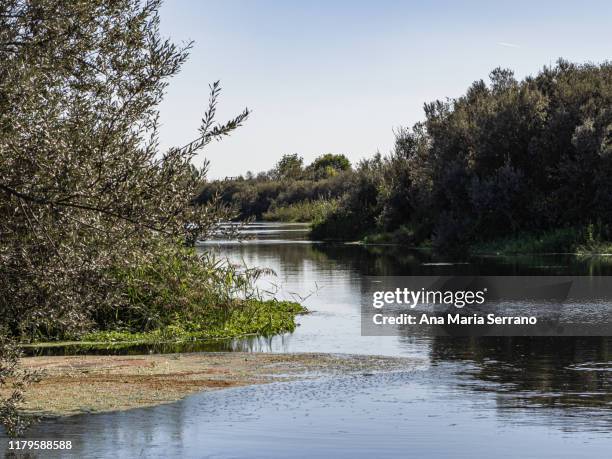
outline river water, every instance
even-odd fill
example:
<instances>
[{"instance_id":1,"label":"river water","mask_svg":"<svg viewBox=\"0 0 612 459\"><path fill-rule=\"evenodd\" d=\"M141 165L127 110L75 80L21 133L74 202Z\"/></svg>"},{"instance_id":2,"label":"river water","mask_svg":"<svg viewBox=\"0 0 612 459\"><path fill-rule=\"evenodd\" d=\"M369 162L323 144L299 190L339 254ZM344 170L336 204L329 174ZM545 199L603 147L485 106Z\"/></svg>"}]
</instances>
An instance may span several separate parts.
<instances>
[{"instance_id":1,"label":"river water","mask_svg":"<svg viewBox=\"0 0 612 459\"><path fill-rule=\"evenodd\" d=\"M305 457L404 457L427 458L465 457L476 458L502 457L541 458L612 457L612 338L519 338L361 337L360 310L363 277L371 275L445 275L468 274L507 275L612 275L612 257L580 258L566 255L470 258L459 263L433 258L429 253L390 246L365 247L353 244L322 244L308 241L304 224L255 224L245 231L254 238L244 241L210 241L201 245L202 250L212 250L236 263L273 268L277 275L260 280L260 289L303 302L312 313L299 317L299 326L294 333L274 337L192 346L183 350L227 349L268 352L328 352L412 357L422 363L416 370L240 388L193 395L175 404L118 413L83 415L42 422L30 431L28 438L70 439L75 447L67 457Z\"/></svg>"}]
</instances>

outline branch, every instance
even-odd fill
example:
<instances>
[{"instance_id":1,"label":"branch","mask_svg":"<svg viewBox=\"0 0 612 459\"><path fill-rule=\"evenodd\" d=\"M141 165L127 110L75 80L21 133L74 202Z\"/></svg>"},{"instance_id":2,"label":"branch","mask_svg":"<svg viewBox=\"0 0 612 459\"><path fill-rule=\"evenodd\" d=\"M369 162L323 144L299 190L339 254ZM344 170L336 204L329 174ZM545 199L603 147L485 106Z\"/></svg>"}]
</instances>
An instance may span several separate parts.
<instances>
[{"instance_id":1,"label":"branch","mask_svg":"<svg viewBox=\"0 0 612 459\"><path fill-rule=\"evenodd\" d=\"M218 124L213 127L213 124L216 113L217 100L221 92L218 80L210 86L210 95L208 107L202 120L202 124L200 128L200 136L194 140L183 146L177 149L183 154L191 154L205 146L213 139L225 136L240 126L246 120L250 113L249 109L245 108L243 112L223 125Z\"/></svg>"},{"instance_id":2,"label":"branch","mask_svg":"<svg viewBox=\"0 0 612 459\"><path fill-rule=\"evenodd\" d=\"M88 205L68 202L54 201L43 198L28 195L20 192L0 183L0 189L4 190L7 194L12 195L21 199L43 205L45 205L74 208L96 212L116 218L162 233L170 236L173 234L165 230L122 215L108 210Z\"/></svg>"}]
</instances>

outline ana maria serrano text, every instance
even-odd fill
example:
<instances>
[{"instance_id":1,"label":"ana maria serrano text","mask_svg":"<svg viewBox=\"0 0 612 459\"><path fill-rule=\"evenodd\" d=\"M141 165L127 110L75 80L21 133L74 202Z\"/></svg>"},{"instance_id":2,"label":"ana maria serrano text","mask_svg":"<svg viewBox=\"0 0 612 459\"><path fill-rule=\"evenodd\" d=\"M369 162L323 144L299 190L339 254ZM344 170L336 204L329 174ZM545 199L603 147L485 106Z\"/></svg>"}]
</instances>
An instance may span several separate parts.
<instances>
[{"instance_id":1,"label":"ana maria serrano text","mask_svg":"<svg viewBox=\"0 0 612 459\"><path fill-rule=\"evenodd\" d=\"M460 309L468 305L481 305L485 303L487 289L471 291L465 290L451 291L427 290L423 288L419 290L411 290L407 288L397 288L393 291L374 291L372 305L376 309L380 309L387 305L404 305L412 309L419 304L436 304L453 306ZM434 325L454 324L459 325L535 325L538 317L532 316L498 316L492 313L484 315L476 314L467 315L455 313L449 313L445 316L439 315L431 315L424 313L418 315L403 313L395 315L388 315L377 313L371 318L375 325L415 325L419 324Z\"/></svg>"}]
</instances>

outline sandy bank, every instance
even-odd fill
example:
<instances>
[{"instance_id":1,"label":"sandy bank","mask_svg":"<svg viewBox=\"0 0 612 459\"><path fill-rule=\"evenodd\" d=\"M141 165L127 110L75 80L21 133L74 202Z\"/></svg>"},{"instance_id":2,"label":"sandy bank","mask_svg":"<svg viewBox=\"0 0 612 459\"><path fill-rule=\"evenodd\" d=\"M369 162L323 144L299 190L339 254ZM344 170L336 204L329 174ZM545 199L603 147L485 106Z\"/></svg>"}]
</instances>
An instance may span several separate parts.
<instances>
[{"instance_id":1,"label":"sandy bank","mask_svg":"<svg viewBox=\"0 0 612 459\"><path fill-rule=\"evenodd\" d=\"M24 409L28 412L51 416L122 410L176 401L194 392L221 389L231 387L325 376L382 371L405 370L415 366L419 363L401 358L321 354L211 353L194 353L132 356L73 356L29 357L22 360L22 367L45 372L41 382L28 387Z\"/></svg>"}]
</instances>

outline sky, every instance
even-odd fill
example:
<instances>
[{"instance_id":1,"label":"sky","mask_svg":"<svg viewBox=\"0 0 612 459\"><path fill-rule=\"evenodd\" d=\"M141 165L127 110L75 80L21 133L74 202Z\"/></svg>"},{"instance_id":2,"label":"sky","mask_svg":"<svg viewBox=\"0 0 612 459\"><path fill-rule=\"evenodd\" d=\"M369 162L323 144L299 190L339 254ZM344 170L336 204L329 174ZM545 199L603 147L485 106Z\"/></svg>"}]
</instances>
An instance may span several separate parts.
<instances>
[{"instance_id":1,"label":"sky","mask_svg":"<svg viewBox=\"0 0 612 459\"><path fill-rule=\"evenodd\" d=\"M562 57L573 62L601 62L612 59L612 1L395 1L373 0L369 1L167 0L161 11L161 34L176 43L195 41L190 57L179 75L171 80L161 110L160 142L163 148L182 145L195 138L209 96L208 84L220 79L223 90L218 109L219 122L227 120L247 107L253 111L244 125L223 141L210 144L196 159L197 166L206 158L210 161L209 178L220 178L271 169L283 154L298 153L307 163L323 153L344 153L352 162L392 150L395 129L423 120L423 103L462 95L473 80L487 79L490 71L499 66L512 69L519 78L532 74Z\"/></svg>"}]
</instances>

